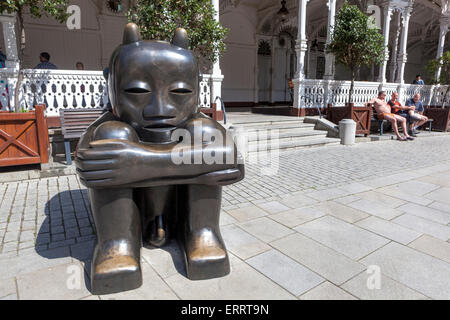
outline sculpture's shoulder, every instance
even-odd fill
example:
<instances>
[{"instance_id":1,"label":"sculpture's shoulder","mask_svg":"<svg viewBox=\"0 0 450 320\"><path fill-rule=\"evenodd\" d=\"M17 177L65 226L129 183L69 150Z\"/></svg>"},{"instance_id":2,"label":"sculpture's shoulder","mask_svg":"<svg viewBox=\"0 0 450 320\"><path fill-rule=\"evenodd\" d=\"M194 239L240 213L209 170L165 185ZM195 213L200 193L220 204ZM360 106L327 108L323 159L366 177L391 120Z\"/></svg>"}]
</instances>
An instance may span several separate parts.
<instances>
[{"instance_id":1,"label":"sculpture's shoulder","mask_svg":"<svg viewBox=\"0 0 450 320\"><path fill-rule=\"evenodd\" d=\"M201 113L198 113L193 117L186 122L184 128L191 132L193 132L194 128L199 128L198 131L201 127L201 132L211 132L211 130L217 130L222 133L226 135L226 130L221 124L207 116Z\"/></svg>"}]
</instances>

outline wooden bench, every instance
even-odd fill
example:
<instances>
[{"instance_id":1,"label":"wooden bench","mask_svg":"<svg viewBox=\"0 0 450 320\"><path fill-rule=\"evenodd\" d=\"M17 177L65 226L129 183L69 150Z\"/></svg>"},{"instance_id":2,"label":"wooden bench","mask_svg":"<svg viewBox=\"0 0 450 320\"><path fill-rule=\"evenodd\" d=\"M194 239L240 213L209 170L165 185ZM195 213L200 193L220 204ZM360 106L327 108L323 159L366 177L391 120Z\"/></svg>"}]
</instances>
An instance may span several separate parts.
<instances>
[{"instance_id":1,"label":"wooden bench","mask_svg":"<svg viewBox=\"0 0 450 320\"><path fill-rule=\"evenodd\" d=\"M99 108L94 108L90 109L86 108L87 109L68 109L60 111L61 126L65 149L66 161L67 165L70 165L72 162L71 158L70 145L70 141L74 139L79 139L91 123L98 119L103 113L103 109Z\"/></svg>"}]
</instances>

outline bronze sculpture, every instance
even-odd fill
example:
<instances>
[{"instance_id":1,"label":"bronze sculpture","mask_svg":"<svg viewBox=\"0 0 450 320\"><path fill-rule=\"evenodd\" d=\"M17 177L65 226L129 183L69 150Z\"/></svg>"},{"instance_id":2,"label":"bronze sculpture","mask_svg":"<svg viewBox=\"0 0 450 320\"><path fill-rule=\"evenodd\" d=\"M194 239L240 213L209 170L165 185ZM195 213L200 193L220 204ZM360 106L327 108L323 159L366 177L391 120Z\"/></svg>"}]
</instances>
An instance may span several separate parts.
<instances>
[{"instance_id":1,"label":"bronze sculpture","mask_svg":"<svg viewBox=\"0 0 450 320\"><path fill-rule=\"evenodd\" d=\"M222 126L198 111L199 79L196 60L188 48L188 39L185 29L178 28L171 43L159 41L142 41L136 24L129 23L125 28L123 42L113 53L109 65L108 92L113 111L106 113L89 127L81 138L77 149L76 166L81 182L87 186L97 232L97 243L93 255L91 273L91 289L94 294L104 294L133 289L141 286L140 249L142 240L156 247L164 245L170 237L176 237L185 256L187 276L193 280L224 276L230 272L228 256L219 229L222 186L239 181L244 178L244 168L234 144ZM216 161L204 161L203 156L208 152ZM173 162L181 153L185 163ZM199 144L194 141L196 137L201 139Z\"/></svg>"}]
</instances>

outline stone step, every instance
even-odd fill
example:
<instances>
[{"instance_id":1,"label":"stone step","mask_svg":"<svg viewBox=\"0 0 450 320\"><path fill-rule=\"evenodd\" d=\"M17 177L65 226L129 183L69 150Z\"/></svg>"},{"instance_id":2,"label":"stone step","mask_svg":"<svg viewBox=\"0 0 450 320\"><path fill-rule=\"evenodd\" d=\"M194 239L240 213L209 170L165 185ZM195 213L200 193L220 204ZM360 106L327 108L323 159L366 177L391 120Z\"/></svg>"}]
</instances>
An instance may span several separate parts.
<instances>
[{"instance_id":1,"label":"stone step","mask_svg":"<svg viewBox=\"0 0 450 320\"><path fill-rule=\"evenodd\" d=\"M260 142L267 141L268 139L277 140L291 140L300 138L317 137L325 137L327 133L323 131L312 130L298 129L292 129L286 132L282 131L278 131L278 135L276 135L272 132L267 132L267 135L262 135L261 133L257 134L254 132L247 132L248 142L255 142L259 141Z\"/></svg>"},{"instance_id":2,"label":"stone step","mask_svg":"<svg viewBox=\"0 0 450 320\"><path fill-rule=\"evenodd\" d=\"M254 123L250 125L244 124L234 124L230 126L230 129L237 129L239 128L244 129L248 131L278 129L287 129L300 128L313 130L314 128L314 124L305 123L301 121L297 121L293 122L280 122L273 124L269 124L265 122L263 123Z\"/></svg>"},{"instance_id":3,"label":"stone step","mask_svg":"<svg viewBox=\"0 0 450 320\"><path fill-rule=\"evenodd\" d=\"M321 137L319 138L296 139L285 141L281 141L277 144L274 145L270 143L265 142L261 143L249 143L247 151L249 154L258 152L262 151L275 150L277 149L282 150L296 149L303 148L315 147L327 145L333 145L340 144L340 139L332 138Z\"/></svg>"}]
</instances>

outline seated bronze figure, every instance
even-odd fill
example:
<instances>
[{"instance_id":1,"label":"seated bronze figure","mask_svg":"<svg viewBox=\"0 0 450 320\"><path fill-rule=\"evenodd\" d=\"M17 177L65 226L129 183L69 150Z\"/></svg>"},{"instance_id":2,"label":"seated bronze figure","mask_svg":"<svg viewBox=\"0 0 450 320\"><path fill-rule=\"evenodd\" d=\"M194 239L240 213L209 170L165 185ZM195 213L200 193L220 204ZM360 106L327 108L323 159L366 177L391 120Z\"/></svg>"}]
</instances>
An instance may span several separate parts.
<instances>
[{"instance_id":1,"label":"seated bronze figure","mask_svg":"<svg viewBox=\"0 0 450 320\"><path fill-rule=\"evenodd\" d=\"M124 32L123 43L113 53L109 64L108 93L113 112L107 112L89 127L80 140L75 161L81 182L87 187L97 233L97 241L92 260L91 279L91 289L94 294L106 294L137 288L143 283L140 265L140 248L143 241L157 247L163 246L172 237L177 239L185 256L187 278L195 280L220 277L229 273L230 269L228 256L219 228L222 186L239 181L244 178L244 167L232 139L221 125L198 111L199 73L196 60L188 48L188 38L185 29L177 29L171 43L160 41L142 41L136 24L128 24ZM215 160L210 162L205 155Z\"/></svg>"}]
</instances>

